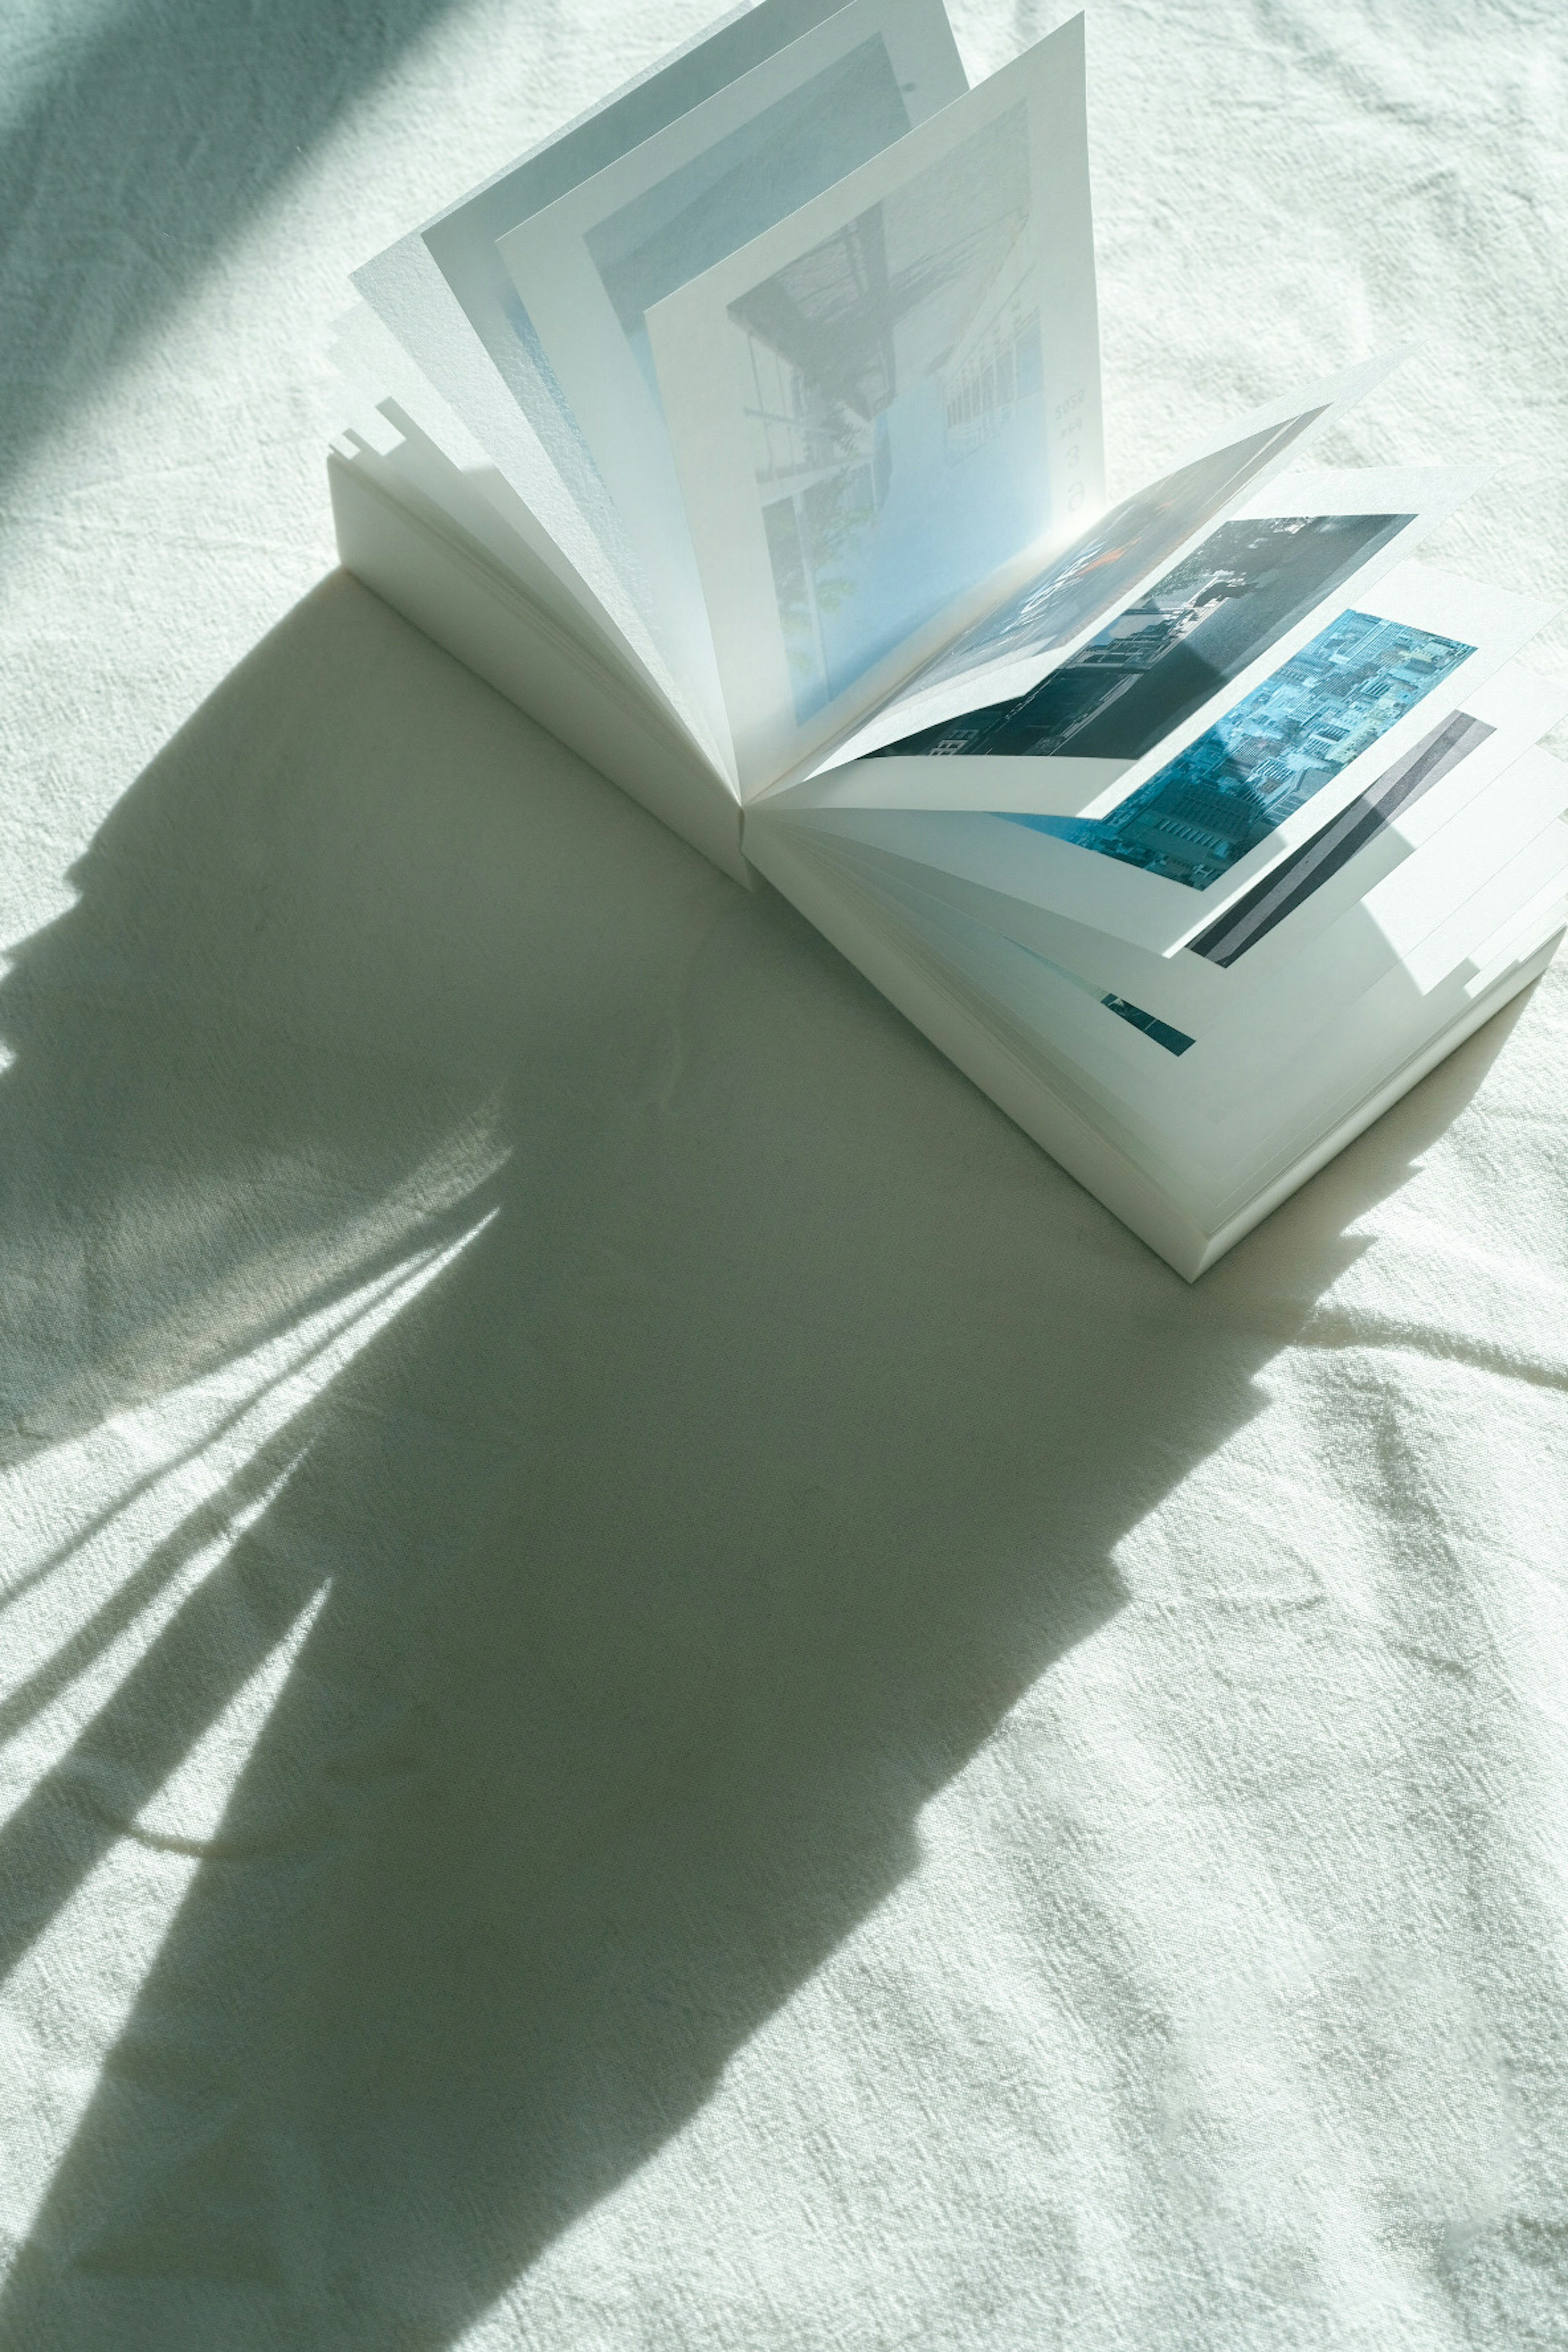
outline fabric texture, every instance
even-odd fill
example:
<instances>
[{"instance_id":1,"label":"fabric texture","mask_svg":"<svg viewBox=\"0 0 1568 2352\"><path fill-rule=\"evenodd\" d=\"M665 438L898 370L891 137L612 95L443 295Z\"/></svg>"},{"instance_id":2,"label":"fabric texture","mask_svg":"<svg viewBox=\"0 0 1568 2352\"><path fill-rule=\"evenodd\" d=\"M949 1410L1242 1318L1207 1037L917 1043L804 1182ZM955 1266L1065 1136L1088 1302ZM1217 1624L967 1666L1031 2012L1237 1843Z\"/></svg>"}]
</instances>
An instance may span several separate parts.
<instances>
[{"instance_id":1,"label":"fabric texture","mask_svg":"<svg viewBox=\"0 0 1568 2352\"><path fill-rule=\"evenodd\" d=\"M1568 972L1560 967L1192 1290L1043 1158L777 899L743 895L331 566L324 344L350 267L700 24L702 5L616 0L19 0L0 22L0 604L6 785L0 814L0 1309L5 1696L0 1758L0 2343L27 2352L397 2347L1436 2347L1568 2344ZM1118 491L1233 411L1395 338L1425 341L1328 452L1341 461L1508 461L1430 555L1534 593L1568 588L1568 62L1560 0L1102 0L1089 32L1110 438ZM973 76L1049 26L1056 12L972 0L954 17Z\"/></svg>"}]
</instances>

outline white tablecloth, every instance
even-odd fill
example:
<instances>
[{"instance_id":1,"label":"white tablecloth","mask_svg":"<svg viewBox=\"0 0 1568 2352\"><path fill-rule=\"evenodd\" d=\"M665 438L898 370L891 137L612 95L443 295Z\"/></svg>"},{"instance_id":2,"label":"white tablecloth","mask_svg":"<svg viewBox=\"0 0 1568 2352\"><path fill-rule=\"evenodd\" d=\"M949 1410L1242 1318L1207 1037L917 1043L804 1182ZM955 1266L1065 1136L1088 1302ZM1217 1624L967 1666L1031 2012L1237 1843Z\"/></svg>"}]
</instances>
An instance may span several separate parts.
<instances>
[{"instance_id":1,"label":"white tablecloth","mask_svg":"<svg viewBox=\"0 0 1568 2352\"><path fill-rule=\"evenodd\" d=\"M1406 2347L1568 2344L1568 975L1557 971L1191 1291L1047 1162L778 902L747 898L330 566L324 341L351 265L701 21L677 2L19 0L0 23L3 750L0 1141L5 1688L0 1759L0 2342L26 2352L407 2347ZM1245 404L1409 332L1426 345L1342 437L1346 458L1509 461L1432 556L1534 592L1568 587L1568 85L1562 0L1102 0L1089 29L1110 428L1118 488ZM956 18L972 73L999 62L1055 12L974 0Z\"/></svg>"}]
</instances>

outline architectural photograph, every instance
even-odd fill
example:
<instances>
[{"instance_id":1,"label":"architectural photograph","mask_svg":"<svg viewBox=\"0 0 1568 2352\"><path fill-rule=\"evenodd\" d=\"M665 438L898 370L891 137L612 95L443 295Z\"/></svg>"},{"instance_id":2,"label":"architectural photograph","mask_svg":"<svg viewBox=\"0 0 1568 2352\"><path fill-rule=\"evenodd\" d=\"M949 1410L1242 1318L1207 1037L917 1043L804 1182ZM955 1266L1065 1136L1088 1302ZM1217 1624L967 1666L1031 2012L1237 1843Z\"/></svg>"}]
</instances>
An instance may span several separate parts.
<instances>
[{"instance_id":1,"label":"architectural photograph","mask_svg":"<svg viewBox=\"0 0 1568 2352\"><path fill-rule=\"evenodd\" d=\"M1080 757L1136 761L1259 657L1412 520L1406 515L1283 516L1224 525L1027 694L965 714L882 748L887 756Z\"/></svg>"},{"instance_id":2,"label":"architectural photograph","mask_svg":"<svg viewBox=\"0 0 1568 2352\"><path fill-rule=\"evenodd\" d=\"M1220 878L1400 720L1477 648L1368 614L1347 611L1101 820L1019 816L1016 820L1200 891Z\"/></svg>"}]
</instances>

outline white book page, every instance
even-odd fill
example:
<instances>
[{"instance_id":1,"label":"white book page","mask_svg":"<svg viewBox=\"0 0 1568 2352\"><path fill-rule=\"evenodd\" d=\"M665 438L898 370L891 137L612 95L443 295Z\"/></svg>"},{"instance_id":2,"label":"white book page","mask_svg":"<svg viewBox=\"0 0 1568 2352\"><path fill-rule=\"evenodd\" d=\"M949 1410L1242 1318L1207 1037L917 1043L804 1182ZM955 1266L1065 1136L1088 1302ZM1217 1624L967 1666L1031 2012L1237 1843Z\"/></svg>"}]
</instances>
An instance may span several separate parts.
<instances>
[{"instance_id":1,"label":"white book page","mask_svg":"<svg viewBox=\"0 0 1568 2352\"><path fill-rule=\"evenodd\" d=\"M792 214L963 93L967 84L941 0L853 0L823 24L496 241L501 257L599 478L615 503L646 576L682 635L686 665L712 672L713 656L702 592L648 348L645 317L651 305Z\"/></svg>"},{"instance_id":2,"label":"white book page","mask_svg":"<svg viewBox=\"0 0 1568 2352\"><path fill-rule=\"evenodd\" d=\"M1156 1004L1157 992L1138 981L1120 989L1051 953L1055 940L1016 940L1109 1017L1089 1022L1073 1007L1085 1064L1151 1116L1168 1116L1170 1105L1213 1119L1268 1089L1283 1063L1399 965L1419 994L1427 993L1539 887L1538 854L1568 856L1568 830L1556 823L1568 801L1568 768L1539 751L1531 752L1394 877L1395 886L1347 910L1297 959L1253 987L1195 991L1190 1001ZM931 877L861 853L851 861L874 883L918 892L927 919L942 924L952 911L967 922L982 919L973 904L960 909L945 894L922 887Z\"/></svg>"},{"instance_id":3,"label":"white book page","mask_svg":"<svg viewBox=\"0 0 1568 2352\"><path fill-rule=\"evenodd\" d=\"M1367 1072L1373 1079L1402 1059L1412 1035L1436 1033L1492 983L1500 969L1519 953L1522 934L1538 935L1542 924L1561 929L1561 905L1568 889L1568 827L1554 821L1512 861L1500 888L1479 894L1464 913L1467 925L1482 916L1496 928L1472 942L1429 989L1401 961L1270 1067L1263 1082L1251 1088L1243 1084L1224 1096L1216 1086L1208 1103L1194 1097L1180 1135L1183 1146L1232 1181L1262 1149L1278 1152L1304 1112L1332 1105Z\"/></svg>"},{"instance_id":4,"label":"white book page","mask_svg":"<svg viewBox=\"0 0 1568 2352\"><path fill-rule=\"evenodd\" d=\"M1049 814L1081 813L1127 789L1139 761L1163 754L1183 726L1200 731L1233 699L1316 635L1339 592L1364 593L1490 477L1486 469L1308 469L1290 471L1216 526L1105 620L1094 635L1001 699L989 681L983 701L845 767L826 767L770 798L799 809L811 805L997 810Z\"/></svg>"},{"instance_id":5,"label":"white book page","mask_svg":"<svg viewBox=\"0 0 1568 2352\"><path fill-rule=\"evenodd\" d=\"M1395 352L1296 391L1238 419L1191 448L1174 468L1109 510L1043 564L1026 554L1017 578L999 583L997 597L983 617L900 684L879 709L817 762L814 773L854 761L902 737L984 704L1026 693L1096 633L1110 615L1233 511L1247 511L1253 496L1290 466L1404 357Z\"/></svg>"},{"instance_id":6,"label":"white book page","mask_svg":"<svg viewBox=\"0 0 1568 2352\"><path fill-rule=\"evenodd\" d=\"M1266 1098L1244 1107L1222 1132L1212 1129L1192 1152L1173 1142L1172 1158L1210 1231L1219 1231L1415 1057L1445 1040L1490 995L1497 1010L1524 964L1561 941L1568 870L1543 866L1542 888L1486 947L1426 997L1414 990L1403 968L1396 968L1336 1022L1327 1026Z\"/></svg>"},{"instance_id":7,"label":"white book page","mask_svg":"<svg viewBox=\"0 0 1568 2352\"><path fill-rule=\"evenodd\" d=\"M357 415L351 420L356 434L514 574L521 571L509 542L518 540L559 591L549 602L554 615L608 650L612 660L658 702L721 776L724 770L702 714L681 687L637 610L623 594L606 605L546 529L373 310L363 302L336 323L331 351L347 384L359 392L377 422ZM530 572L529 593L537 593L537 572Z\"/></svg>"},{"instance_id":8,"label":"white book page","mask_svg":"<svg viewBox=\"0 0 1568 2352\"><path fill-rule=\"evenodd\" d=\"M759 788L845 730L920 660L994 601L994 578L1027 547L1067 533L1101 501L1099 364L1084 107L1082 22L1076 19L784 222L648 310L647 330L712 628L743 793Z\"/></svg>"},{"instance_id":9,"label":"white book page","mask_svg":"<svg viewBox=\"0 0 1568 2352\"><path fill-rule=\"evenodd\" d=\"M911 948L925 961L928 976L958 981L958 1003L967 991L1000 1013L1015 1046L1037 1062L1046 1083L1155 1181L1179 1197L1207 1230L1218 1222L1206 1213L1233 1180L1232 1171L1216 1173L1161 1124L1158 1103L1148 1116L1148 1066L1159 1048L1115 1018L1083 983L903 880L851 870L854 892L879 908L907 953ZM803 845L805 861L832 883L845 874L842 863L802 830L792 836Z\"/></svg>"},{"instance_id":10,"label":"white book page","mask_svg":"<svg viewBox=\"0 0 1568 2352\"><path fill-rule=\"evenodd\" d=\"M739 7L475 189L355 273L356 287L395 329L420 336L419 361L460 414L489 403L496 378L526 418L547 462L556 467L568 488L583 489L586 472L580 440L552 394L536 336L496 250L496 238L555 202L835 14L843 0L760 0L760 5Z\"/></svg>"},{"instance_id":11,"label":"white book page","mask_svg":"<svg viewBox=\"0 0 1568 2352\"><path fill-rule=\"evenodd\" d=\"M1182 1061L1107 1008L1086 985L916 888L857 877L932 957L995 1004L1034 1047L1070 1100L1076 1097L1095 1124L1184 1203L1208 1230L1215 1229L1430 1038L1441 1034L1518 961L1562 927L1562 901L1568 887L1568 828L1557 822L1523 854L1510 880L1515 908L1435 989L1425 993L1398 964L1312 1034L1300 1050L1278 1055L1263 1082L1244 1087L1222 1116L1181 1091Z\"/></svg>"},{"instance_id":12,"label":"white book page","mask_svg":"<svg viewBox=\"0 0 1568 2352\"><path fill-rule=\"evenodd\" d=\"M494 248L494 237L643 141L833 13L837 0L761 0L713 26L353 274L354 285L479 446L485 458L550 536L585 595L629 644L648 644L659 698L678 711L733 788L733 764L725 717L711 679L682 677L682 650L563 405L553 393L529 321Z\"/></svg>"},{"instance_id":13,"label":"white book page","mask_svg":"<svg viewBox=\"0 0 1568 2352\"><path fill-rule=\"evenodd\" d=\"M1551 810L1547 823L1504 864L1492 864L1497 845L1488 843L1489 873L1443 922L1431 928L1399 957L1405 970L1425 993L1437 989L1459 963L1479 964L1489 959L1521 908L1533 908L1543 883L1561 874L1568 864L1568 825L1562 821L1568 803L1568 770L1552 785L1544 772L1550 766L1563 771L1563 763L1539 752L1527 756L1527 764L1539 774L1539 804ZM1395 901L1377 908L1377 919L1384 929L1397 923L1404 910Z\"/></svg>"},{"instance_id":14,"label":"white book page","mask_svg":"<svg viewBox=\"0 0 1568 2352\"><path fill-rule=\"evenodd\" d=\"M832 808L788 815L787 803L769 803L748 817L860 839L1165 955L1174 954L1426 734L1550 618L1551 606L1408 562L1334 614L1317 635L1209 722L1189 725L1134 770L1109 808L1090 803L1060 815L974 814Z\"/></svg>"},{"instance_id":15,"label":"white book page","mask_svg":"<svg viewBox=\"0 0 1568 2352\"><path fill-rule=\"evenodd\" d=\"M566 579L581 583L581 602L604 617L626 646L635 649L657 692L735 790L733 761L726 718L716 694L681 674L680 644L648 587L602 486L593 520L574 496L487 353L472 336L461 309L421 243L415 238L392 250L374 282L374 312L431 389L418 419L438 446L472 452L456 458L500 508L514 499L558 550ZM429 400L439 401L452 424L433 428Z\"/></svg>"},{"instance_id":16,"label":"white book page","mask_svg":"<svg viewBox=\"0 0 1568 2352\"><path fill-rule=\"evenodd\" d=\"M1348 913L1364 904L1399 954L1446 917L1456 897L1451 873L1474 876L1488 870L1493 818L1507 828L1513 799L1529 785L1523 755L1542 732L1568 712L1568 690L1510 664L1445 719L1279 868L1278 890L1268 878L1208 934L1205 951L1163 957L1050 912L858 843L839 845L857 864L918 887L970 918L1184 1034L1197 1038L1286 971L1293 987L1310 987L1309 950Z\"/></svg>"},{"instance_id":17,"label":"white book page","mask_svg":"<svg viewBox=\"0 0 1568 2352\"><path fill-rule=\"evenodd\" d=\"M1531 892L1521 887L1521 857L1560 845L1568 856L1568 828L1548 833L1568 802L1568 768L1542 751L1529 751L1469 809L1362 903L1349 909L1293 961L1251 986L1231 991L1228 1003L1205 1022L1196 1022L1194 1047L1181 1055L1178 1086L1216 1114L1249 1091L1269 1085L1283 1054L1293 1052L1399 964L1421 994L1428 993Z\"/></svg>"}]
</instances>

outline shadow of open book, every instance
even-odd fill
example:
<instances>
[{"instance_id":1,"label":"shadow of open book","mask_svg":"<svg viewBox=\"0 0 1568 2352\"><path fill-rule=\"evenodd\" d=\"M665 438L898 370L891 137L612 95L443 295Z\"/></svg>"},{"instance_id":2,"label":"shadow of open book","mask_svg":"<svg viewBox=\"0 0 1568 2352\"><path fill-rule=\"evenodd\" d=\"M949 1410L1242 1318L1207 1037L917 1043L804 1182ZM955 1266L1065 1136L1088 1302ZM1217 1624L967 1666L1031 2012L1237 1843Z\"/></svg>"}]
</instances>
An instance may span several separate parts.
<instances>
[{"instance_id":1,"label":"shadow of open book","mask_svg":"<svg viewBox=\"0 0 1568 2352\"><path fill-rule=\"evenodd\" d=\"M7 2288L0 2337L34 2346L179 2341L179 2282L217 2278L315 2344L447 2343L561 2231L681 2130L740 2049L919 1864L921 1812L1032 1687L1119 1608L1118 1544L1259 1407L1258 1376L1364 1244L1352 1231L1463 1106L1501 1039L1494 1023L1192 1291L1030 1144L780 900L744 894L343 574L311 593L216 693L126 794L77 872L79 903L24 948L0 994L0 1129L15 1338L5 1402L15 1466L44 1497L76 1433L253 1360L426 1269L357 1352L279 1418L223 1486L168 1523L9 1704L15 1737L142 1623L153 1630L1 1833L5 1967L16 1968L118 1840L185 1852L193 1874ZM260 1664L310 1623L215 1824L157 1802ZM68 1578L80 1531L33 1572Z\"/></svg>"}]
</instances>

